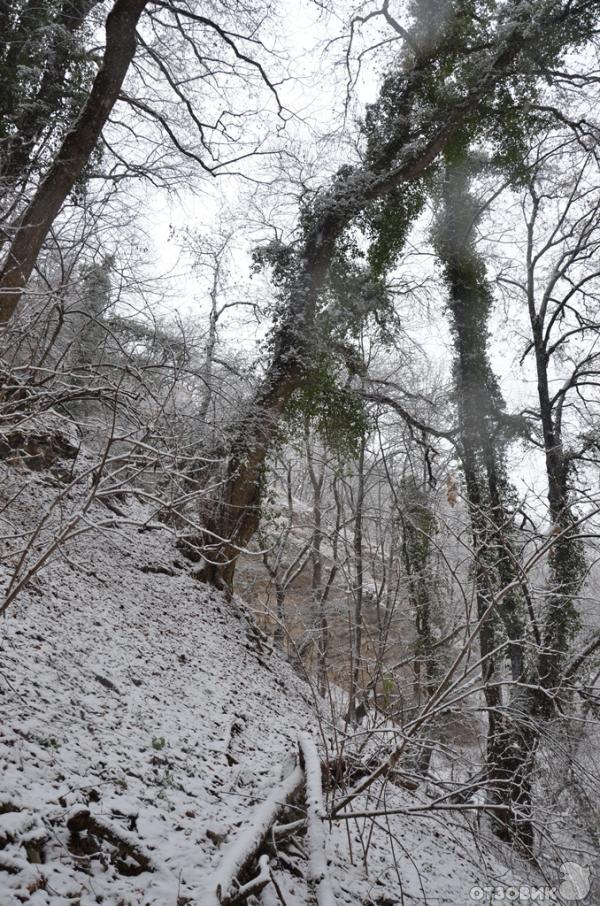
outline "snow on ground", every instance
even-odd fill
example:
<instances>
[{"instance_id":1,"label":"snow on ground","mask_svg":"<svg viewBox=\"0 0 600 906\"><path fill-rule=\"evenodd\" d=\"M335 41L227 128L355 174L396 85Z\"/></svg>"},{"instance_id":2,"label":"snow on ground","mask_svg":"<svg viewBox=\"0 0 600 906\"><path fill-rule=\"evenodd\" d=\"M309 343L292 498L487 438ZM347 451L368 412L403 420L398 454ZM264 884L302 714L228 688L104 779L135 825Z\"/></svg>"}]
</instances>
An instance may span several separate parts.
<instances>
[{"instance_id":1,"label":"snow on ground","mask_svg":"<svg viewBox=\"0 0 600 906\"><path fill-rule=\"evenodd\" d=\"M128 519L115 518L101 503L93 503L85 518L91 526L112 519L117 527L85 533L52 559L10 607L0 626L0 904L135 906L203 906L203 894L225 848L285 771L293 768L299 732L318 728L311 688L262 639L241 601L228 602L191 578L167 528L140 531L134 523L144 521L139 503L118 504ZM471 885L511 881L499 860L480 851L469 831L445 812L431 818L403 815L379 823L370 839L367 868L362 862L361 822L334 824L329 842L333 888L338 903L466 905ZM5 545L1 577L8 582L9 568L22 541L17 535L35 524L58 492L51 474L22 471L0 464L3 532L11 525L16 537ZM124 857L120 864L108 844L92 855L75 849L66 822L82 806L146 855L154 870L125 874L135 863ZM304 881L277 867L280 888L288 906L312 902ZM59 511L63 520L86 490L85 481ZM387 799L407 808L415 803L413 796L402 790ZM277 902L270 887L263 894L264 905Z\"/></svg>"}]
</instances>

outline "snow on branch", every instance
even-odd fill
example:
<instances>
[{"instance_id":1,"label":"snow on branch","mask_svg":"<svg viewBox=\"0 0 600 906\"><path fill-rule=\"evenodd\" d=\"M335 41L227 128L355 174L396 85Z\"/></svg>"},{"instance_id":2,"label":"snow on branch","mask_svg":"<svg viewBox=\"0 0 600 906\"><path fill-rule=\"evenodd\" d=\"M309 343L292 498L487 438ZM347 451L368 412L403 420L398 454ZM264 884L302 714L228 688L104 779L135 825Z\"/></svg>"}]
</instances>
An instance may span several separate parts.
<instances>
[{"instance_id":1,"label":"snow on branch","mask_svg":"<svg viewBox=\"0 0 600 906\"><path fill-rule=\"evenodd\" d=\"M323 822L325 811L323 800L321 763L315 742L310 734L300 734L299 742L306 778L307 828L308 852L309 863L308 878L314 890L318 906L335 906L335 898L329 875L326 846L326 834Z\"/></svg>"}]
</instances>

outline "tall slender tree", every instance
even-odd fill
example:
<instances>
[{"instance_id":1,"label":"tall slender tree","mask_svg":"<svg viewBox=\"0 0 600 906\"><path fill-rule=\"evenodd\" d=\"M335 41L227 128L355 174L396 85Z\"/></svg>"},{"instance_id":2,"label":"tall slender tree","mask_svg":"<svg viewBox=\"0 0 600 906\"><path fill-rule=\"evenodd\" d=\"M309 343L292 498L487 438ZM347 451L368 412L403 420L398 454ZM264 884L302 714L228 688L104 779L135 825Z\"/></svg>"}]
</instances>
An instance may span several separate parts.
<instances>
[{"instance_id":1,"label":"tall slender tree","mask_svg":"<svg viewBox=\"0 0 600 906\"><path fill-rule=\"evenodd\" d=\"M519 565L509 540L514 529L507 505L506 447L507 443L505 408L488 354L489 324L493 295L482 257L477 248L475 230L484 207L470 188L474 170L465 145L456 147L448 155L434 240L445 276L454 345L454 387L458 425L458 447L464 474L472 529L474 556L474 584L478 619L483 621L479 637L488 721L487 758L488 782L494 802L499 806L492 819L498 833L530 852L534 841L531 820L531 773L537 738L528 721L528 696L522 693L520 684L526 684L527 611L523 585L519 586ZM512 686L511 700L503 701L502 689L503 637L508 639ZM488 606L499 588L511 588L495 612Z\"/></svg>"}]
</instances>

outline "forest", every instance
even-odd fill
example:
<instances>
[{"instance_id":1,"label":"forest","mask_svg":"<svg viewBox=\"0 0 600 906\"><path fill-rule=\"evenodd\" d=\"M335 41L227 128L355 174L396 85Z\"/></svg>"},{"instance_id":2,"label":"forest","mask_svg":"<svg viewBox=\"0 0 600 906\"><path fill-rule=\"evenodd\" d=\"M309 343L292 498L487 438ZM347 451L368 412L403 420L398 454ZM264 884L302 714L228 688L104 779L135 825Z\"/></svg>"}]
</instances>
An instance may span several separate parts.
<instances>
[{"instance_id":1,"label":"forest","mask_svg":"<svg viewBox=\"0 0 600 906\"><path fill-rule=\"evenodd\" d=\"M15 0L0 0L0 906L335 906L463 906L475 902L600 903L600 2L594 0Z\"/></svg>"}]
</instances>

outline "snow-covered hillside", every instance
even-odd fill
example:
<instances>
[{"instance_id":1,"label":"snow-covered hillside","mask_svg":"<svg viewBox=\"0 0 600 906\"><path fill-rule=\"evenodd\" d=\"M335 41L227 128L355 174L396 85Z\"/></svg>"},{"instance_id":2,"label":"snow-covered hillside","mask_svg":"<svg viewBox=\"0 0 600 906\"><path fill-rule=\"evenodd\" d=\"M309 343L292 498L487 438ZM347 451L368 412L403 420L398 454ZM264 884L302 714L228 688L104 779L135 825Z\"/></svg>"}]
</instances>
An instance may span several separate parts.
<instances>
[{"instance_id":1,"label":"snow-covered hillside","mask_svg":"<svg viewBox=\"0 0 600 906\"><path fill-rule=\"evenodd\" d=\"M21 904L132 906L203 906L213 901L215 872L258 807L296 762L299 732L312 731L318 742L335 736L323 702L320 720L313 692L260 634L240 601L229 602L192 579L170 532L153 521L142 531L146 516L136 501L119 502L119 516L98 501L91 504L80 526L94 527L57 552L10 606L1 622L0 707L2 726L0 741L0 903L5 906ZM359 820L333 823L327 843L335 902L349 904L425 903L454 906L468 902L471 886L531 880L524 865L511 872L470 834L469 829L448 811L434 814L399 814L367 824ZM3 558L3 581L7 583L25 532L32 529L57 495L57 482L49 472L25 472L2 464L3 527L14 532ZM302 872L303 843L297 843L295 855L272 861L277 890L270 883L255 902L293 906L314 902ZM405 811L420 804L415 795L388 785L387 804ZM85 479L54 513L63 522L87 494ZM365 799L352 803L357 812L366 806Z\"/></svg>"}]
</instances>

